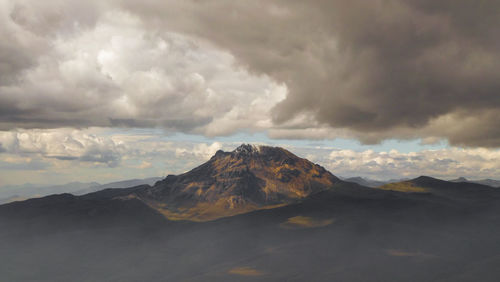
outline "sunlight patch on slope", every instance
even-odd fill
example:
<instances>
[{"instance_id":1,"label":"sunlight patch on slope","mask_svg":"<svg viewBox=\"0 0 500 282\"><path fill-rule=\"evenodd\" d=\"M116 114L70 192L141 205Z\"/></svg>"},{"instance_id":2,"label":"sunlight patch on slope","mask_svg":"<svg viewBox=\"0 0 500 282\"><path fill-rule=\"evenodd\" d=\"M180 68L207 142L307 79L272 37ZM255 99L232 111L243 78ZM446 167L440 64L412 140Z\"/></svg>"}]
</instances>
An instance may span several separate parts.
<instances>
[{"instance_id":1,"label":"sunlight patch on slope","mask_svg":"<svg viewBox=\"0 0 500 282\"><path fill-rule=\"evenodd\" d=\"M334 221L334 219L318 219L310 217L302 216L295 216L289 218L284 222L280 224L281 229L282 228L289 229L293 229L310 228L323 227L332 224Z\"/></svg>"},{"instance_id":2,"label":"sunlight patch on slope","mask_svg":"<svg viewBox=\"0 0 500 282\"><path fill-rule=\"evenodd\" d=\"M243 276L261 276L265 274L265 273L256 269L249 267L236 267L229 270L228 273L231 274Z\"/></svg>"},{"instance_id":3,"label":"sunlight patch on slope","mask_svg":"<svg viewBox=\"0 0 500 282\"><path fill-rule=\"evenodd\" d=\"M233 216L246 213L253 211L271 209L286 206L287 203L263 206L259 206L250 203L245 205L230 207L228 207L228 200L224 198L214 203L206 202L197 203L194 207L188 208L171 209L166 205L161 206L160 204L150 203L146 203L151 207L158 211L166 218L170 220L185 220L197 222L202 222L214 220L221 218Z\"/></svg>"},{"instance_id":4,"label":"sunlight patch on slope","mask_svg":"<svg viewBox=\"0 0 500 282\"><path fill-rule=\"evenodd\" d=\"M428 192L428 189L422 187L414 186L416 185L410 182L406 181L405 182L391 183L383 185L378 187L378 189L395 191L399 192L412 193L423 193Z\"/></svg>"}]
</instances>

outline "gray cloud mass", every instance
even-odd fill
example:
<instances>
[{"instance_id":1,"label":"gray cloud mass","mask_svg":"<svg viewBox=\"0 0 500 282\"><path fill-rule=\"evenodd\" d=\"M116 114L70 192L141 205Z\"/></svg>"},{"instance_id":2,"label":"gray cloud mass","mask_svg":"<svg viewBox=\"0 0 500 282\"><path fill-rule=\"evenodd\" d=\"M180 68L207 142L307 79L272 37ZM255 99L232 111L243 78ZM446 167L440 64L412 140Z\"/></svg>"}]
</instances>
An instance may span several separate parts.
<instances>
[{"instance_id":1,"label":"gray cloud mass","mask_svg":"<svg viewBox=\"0 0 500 282\"><path fill-rule=\"evenodd\" d=\"M257 73L265 73L288 85L290 91L286 99L274 108L274 121L280 125L300 114L307 113L320 123L336 128L348 128L364 142L377 142L381 139L399 137L407 138L436 136L448 138L451 143L461 145L500 146L499 120L490 116L500 116L500 38L497 31L500 26L500 1L450 1L418 0L330 1L186 1L182 3L147 1L126 1L126 7L152 19L152 25L162 22L165 26L208 38L235 54L241 63ZM457 132L449 126L465 119L469 120Z\"/></svg>"},{"instance_id":2,"label":"gray cloud mass","mask_svg":"<svg viewBox=\"0 0 500 282\"><path fill-rule=\"evenodd\" d=\"M446 138L453 145L500 147L500 2L492 0L478 1L454 0L292 1L279 0L231 1L227 0L197 1L140 1L122 0L103 3L74 1L63 3L52 1L43 4L33 1L3 1L0 33L4 39L0 45L0 129L7 130L18 127L41 128L96 126L162 127L208 135L225 135L242 129L259 130L276 129L290 137L302 138L304 128L318 128L318 138L330 137L339 130L366 143L375 143L388 138ZM278 85L284 83L289 91L285 99L274 98L267 109L263 102L252 108L265 89L272 92L272 82L261 80L261 75L268 76ZM242 76L241 69L250 71Z\"/></svg>"}]
</instances>

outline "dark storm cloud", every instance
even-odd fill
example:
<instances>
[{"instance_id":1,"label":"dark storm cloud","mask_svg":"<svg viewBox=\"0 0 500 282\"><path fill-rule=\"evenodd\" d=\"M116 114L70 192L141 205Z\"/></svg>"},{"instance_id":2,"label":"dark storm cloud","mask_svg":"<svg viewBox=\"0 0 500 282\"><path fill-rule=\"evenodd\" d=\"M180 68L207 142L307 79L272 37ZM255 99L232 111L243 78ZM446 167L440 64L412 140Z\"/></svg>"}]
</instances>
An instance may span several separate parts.
<instances>
[{"instance_id":1,"label":"dark storm cloud","mask_svg":"<svg viewBox=\"0 0 500 282\"><path fill-rule=\"evenodd\" d=\"M147 120L139 119L119 119L109 118L109 121L112 127L134 127L139 128L150 127L154 127L158 125L168 129L182 129L186 131L191 131L198 127L204 126L210 123L213 120L210 118L205 118L187 117L183 119L151 119Z\"/></svg>"},{"instance_id":2,"label":"dark storm cloud","mask_svg":"<svg viewBox=\"0 0 500 282\"><path fill-rule=\"evenodd\" d=\"M0 64L0 72L3 76L0 76L0 83L4 84L8 84L13 83L16 79L19 72L26 68L32 66L34 62L30 58L27 53L19 52L17 44L11 42L5 41L5 37L1 36L4 38L0 44L0 58L2 58Z\"/></svg>"},{"instance_id":3,"label":"dark storm cloud","mask_svg":"<svg viewBox=\"0 0 500 282\"><path fill-rule=\"evenodd\" d=\"M351 1L320 1L185 1L180 4L175 1L124 1L128 9L151 19L151 26L161 22L167 27L205 37L234 53L243 65L258 73L265 73L289 86L290 92L287 98L274 109L274 121L279 124L292 119L298 114L306 113L313 116L316 121L333 127L350 129L364 141L371 142L385 138L438 136L447 138L454 144L500 146L499 119L492 119L461 125L460 133L447 128L469 117L482 117L484 110L500 116L500 39L498 32L500 25L500 1L471 1L399 0ZM418 136L408 136L408 130L412 130ZM473 130L476 136L468 135Z\"/></svg>"},{"instance_id":4,"label":"dark storm cloud","mask_svg":"<svg viewBox=\"0 0 500 282\"><path fill-rule=\"evenodd\" d=\"M192 1L117 0L100 3L96 1L42 1L1 2L0 33L3 39L0 45L0 129L102 126L163 127L174 130L212 135L233 133L238 129L285 129L290 138L323 138L326 126L332 133L339 129L367 144L390 138L446 138L454 145L500 147L500 36L500 1L432 0L391 0L233 1L226 0ZM182 39L178 33L205 39L232 53L240 65L254 74L264 74L288 86L288 97L272 109L273 124L267 123L267 107L257 114L250 107L263 91L251 87L252 83L238 84L239 74L229 78L231 68L223 69L220 64L226 57L202 48L194 41ZM320 128L318 136L308 136L305 129ZM120 36L126 39L126 44L120 44ZM164 34L172 30L178 35ZM244 120L233 124L235 118Z\"/></svg>"}]
</instances>

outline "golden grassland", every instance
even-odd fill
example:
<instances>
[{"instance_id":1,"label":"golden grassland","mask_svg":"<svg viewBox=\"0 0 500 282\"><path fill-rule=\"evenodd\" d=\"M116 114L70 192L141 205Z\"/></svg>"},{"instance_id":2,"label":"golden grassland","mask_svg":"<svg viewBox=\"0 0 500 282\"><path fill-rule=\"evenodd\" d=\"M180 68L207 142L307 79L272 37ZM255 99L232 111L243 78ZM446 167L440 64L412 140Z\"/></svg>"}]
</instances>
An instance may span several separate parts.
<instances>
[{"instance_id":1,"label":"golden grassland","mask_svg":"<svg viewBox=\"0 0 500 282\"><path fill-rule=\"evenodd\" d=\"M229 270L228 273L231 274L243 276L261 276L265 274L265 273L256 269L249 267L236 267Z\"/></svg>"},{"instance_id":2,"label":"golden grassland","mask_svg":"<svg viewBox=\"0 0 500 282\"><path fill-rule=\"evenodd\" d=\"M310 228L323 227L332 224L334 221L334 219L318 219L310 217L304 216L296 216L288 218L286 222L280 223L280 227L287 229L293 229Z\"/></svg>"},{"instance_id":3,"label":"golden grassland","mask_svg":"<svg viewBox=\"0 0 500 282\"><path fill-rule=\"evenodd\" d=\"M378 187L378 189L395 191L399 192L412 193L423 193L428 192L428 189L421 187L419 187L408 181L403 181L405 182L392 183L386 184Z\"/></svg>"},{"instance_id":4,"label":"golden grassland","mask_svg":"<svg viewBox=\"0 0 500 282\"><path fill-rule=\"evenodd\" d=\"M227 205L226 199L219 199L216 203L202 202L191 208L183 209L179 209L175 211L169 209L165 207L159 207L155 205L150 205L159 212L166 218L170 220L186 220L198 222L203 222L246 213L251 211L278 208L286 205L285 203L281 204L262 206L258 206L254 204L250 204L229 208Z\"/></svg>"}]
</instances>

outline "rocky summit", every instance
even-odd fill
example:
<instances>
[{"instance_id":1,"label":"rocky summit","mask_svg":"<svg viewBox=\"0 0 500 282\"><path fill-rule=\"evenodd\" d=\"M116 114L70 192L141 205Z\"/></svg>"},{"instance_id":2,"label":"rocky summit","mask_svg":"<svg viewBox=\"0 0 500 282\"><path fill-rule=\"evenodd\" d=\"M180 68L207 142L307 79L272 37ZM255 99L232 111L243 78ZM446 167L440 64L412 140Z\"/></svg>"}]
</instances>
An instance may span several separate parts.
<instances>
[{"instance_id":1,"label":"rocky summit","mask_svg":"<svg viewBox=\"0 0 500 282\"><path fill-rule=\"evenodd\" d=\"M318 192L331 188L339 179L320 166L297 156L283 148L243 144L231 152L218 151L210 160L188 172L177 176L170 175L150 188L139 191L126 197L139 199L171 219L208 220L237 214L259 209L265 209L290 204Z\"/></svg>"}]
</instances>

